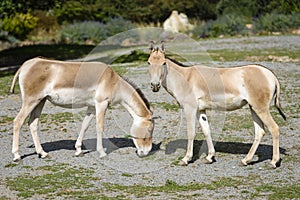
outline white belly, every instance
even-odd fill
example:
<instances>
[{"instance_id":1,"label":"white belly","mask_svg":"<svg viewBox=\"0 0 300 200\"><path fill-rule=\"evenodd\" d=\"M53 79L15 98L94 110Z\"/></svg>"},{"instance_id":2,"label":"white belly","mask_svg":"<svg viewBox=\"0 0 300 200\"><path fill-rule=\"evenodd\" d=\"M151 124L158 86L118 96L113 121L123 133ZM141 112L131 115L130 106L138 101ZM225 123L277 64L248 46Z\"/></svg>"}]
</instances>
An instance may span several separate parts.
<instances>
[{"instance_id":1,"label":"white belly","mask_svg":"<svg viewBox=\"0 0 300 200\"><path fill-rule=\"evenodd\" d=\"M243 98L241 96L227 95L217 95L219 96L214 96L210 98L205 100L203 99L199 99L199 109L202 110L210 109L217 110L221 110L230 111L238 109L242 107L247 104L247 101Z\"/></svg>"},{"instance_id":2,"label":"white belly","mask_svg":"<svg viewBox=\"0 0 300 200\"><path fill-rule=\"evenodd\" d=\"M55 105L66 108L81 108L87 106L94 106L94 92L92 92L87 90L73 89L58 89L60 90L55 90L48 94L47 93L47 98L49 101Z\"/></svg>"}]
</instances>

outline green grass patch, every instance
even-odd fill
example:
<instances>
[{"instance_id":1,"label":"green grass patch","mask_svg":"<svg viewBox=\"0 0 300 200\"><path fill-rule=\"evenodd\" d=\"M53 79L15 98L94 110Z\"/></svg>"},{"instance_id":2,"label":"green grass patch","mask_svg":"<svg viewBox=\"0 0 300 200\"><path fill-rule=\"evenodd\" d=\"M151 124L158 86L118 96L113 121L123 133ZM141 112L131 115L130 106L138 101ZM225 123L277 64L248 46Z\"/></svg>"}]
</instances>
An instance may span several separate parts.
<instances>
[{"instance_id":1,"label":"green grass patch","mask_svg":"<svg viewBox=\"0 0 300 200\"><path fill-rule=\"evenodd\" d=\"M177 184L175 181L171 180L167 180L165 184L166 185L158 186L147 186L141 185L127 186L116 184L104 183L104 188L105 186L106 190L117 192L122 192L126 194L132 194L139 198L159 193L176 194L178 193L192 191L196 191L204 189L212 190L216 190L220 188L231 187L237 187L241 184L243 183L243 182L237 179L231 178L227 178L223 177L211 182L212 183L196 183L196 182L183 185Z\"/></svg>"},{"instance_id":2,"label":"green grass patch","mask_svg":"<svg viewBox=\"0 0 300 200\"><path fill-rule=\"evenodd\" d=\"M229 132L236 131L240 131L246 129L250 129L254 127L253 122L250 111L249 109L249 115L244 115L228 114L226 117L223 128L222 130L225 131L231 131Z\"/></svg>"},{"instance_id":3,"label":"green grass patch","mask_svg":"<svg viewBox=\"0 0 300 200\"><path fill-rule=\"evenodd\" d=\"M183 156L179 156L176 160L174 160L171 164L175 166L178 166L180 161L183 159Z\"/></svg>"},{"instance_id":4,"label":"green grass patch","mask_svg":"<svg viewBox=\"0 0 300 200\"><path fill-rule=\"evenodd\" d=\"M11 163L7 164L3 167L8 168L12 168L18 166L18 164L14 163Z\"/></svg>"},{"instance_id":5,"label":"green grass patch","mask_svg":"<svg viewBox=\"0 0 300 200\"><path fill-rule=\"evenodd\" d=\"M14 119L14 117L4 116L0 116L0 125L7 124L7 123L11 123Z\"/></svg>"},{"instance_id":6,"label":"green grass patch","mask_svg":"<svg viewBox=\"0 0 300 200\"><path fill-rule=\"evenodd\" d=\"M3 72L0 72L0 96L5 96L11 93L8 91L10 90L11 84L13 79L14 73L13 71L7 71ZM15 86L15 93L19 92L19 86L17 83Z\"/></svg>"},{"instance_id":7,"label":"green grass patch","mask_svg":"<svg viewBox=\"0 0 300 200\"><path fill-rule=\"evenodd\" d=\"M128 68L124 66L119 65L115 65L111 67L112 69L120 75L122 76L123 75L127 73L128 72Z\"/></svg>"},{"instance_id":8,"label":"green grass patch","mask_svg":"<svg viewBox=\"0 0 300 200\"><path fill-rule=\"evenodd\" d=\"M177 111L175 112L179 111L180 107L178 104L174 104L166 102L155 102L154 104L153 102L151 106L157 106L166 110L167 111Z\"/></svg>"},{"instance_id":9,"label":"green grass patch","mask_svg":"<svg viewBox=\"0 0 300 200\"><path fill-rule=\"evenodd\" d=\"M235 61L242 60L242 61L246 60L251 61L273 61L274 57L280 57L287 56L290 58L288 59L299 60L296 62L299 62L300 56L300 49L292 49L256 49L243 51L241 50L237 51L237 50L224 49L222 50L209 50L208 52L214 61L223 61L221 62L227 61Z\"/></svg>"},{"instance_id":10,"label":"green grass patch","mask_svg":"<svg viewBox=\"0 0 300 200\"><path fill-rule=\"evenodd\" d=\"M77 118L73 113L67 112L58 112L60 113L50 114L42 114L41 117L41 123L45 123L49 120L53 122L65 123L66 122L75 122Z\"/></svg>"},{"instance_id":11,"label":"green grass patch","mask_svg":"<svg viewBox=\"0 0 300 200\"><path fill-rule=\"evenodd\" d=\"M125 54L121 56L114 60L112 64L121 63L139 62L144 62L146 63L150 55L149 53L146 53L140 50L134 50L129 53L131 54ZM175 54L171 52L166 52L166 55L171 58L181 62L185 62L188 61L181 56L176 54Z\"/></svg>"},{"instance_id":12,"label":"green grass patch","mask_svg":"<svg viewBox=\"0 0 300 200\"><path fill-rule=\"evenodd\" d=\"M122 172L121 176L126 177L133 177L134 175L133 174L123 173Z\"/></svg>"},{"instance_id":13,"label":"green grass patch","mask_svg":"<svg viewBox=\"0 0 300 200\"><path fill-rule=\"evenodd\" d=\"M91 196L89 192L90 187L94 186L91 182L95 179L91 176L93 175L94 171L83 168L72 167L66 164L57 164L50 166L46 166L35 168L43 172L43 175L37 176L33 176L29 174L22 175L15 178L6 178L6 185L12 190L18 192L17 196L23 198L31 198L34 194L42 195L48 198L53 198L58 196L65 197L70 197L74 198L75 193L78 198L83 198ZM99 195L94 197L101 197Z\"/></svg>"},{"instance_id":14,"label":"green grass patch","mask_svg":"<svg viewBox=\"0 0 300 200\"><path fill-rule=\"evenodd\" d=\"M287 199L299 199L300 197L300 186L295 184L293 185L289 185L277 186L266 184L265 184L255 187L256 193L252 196L260 197L267 193L268 195L268 199L276 200Z\"/></svg>"},{"instance_id":15,"label":"green grass patch","mask_svg":"<svg viewBox=\"0 0 300 200\"><path fill-rule=\"evenodd\" d=\"M184 194L186 198L199 194L199 191L203 190L203 189L216 191L223 188L234 188L240 191L240 195L243 194L253 198L256 197L266 197L269 199L296 199L300 197L300 186L296 185L288 185L282 186L270 185L266 184L256 185L258 178L245 180L245 178L236 176L238 177L221 177L214 180L209 183L202 183L194 182L182 185L177 183L172 180L166 180L165 184L160 186L152 186L138 185L126 186L117 184L105 183L103 184L106 190L111 192L120 193L126 196L132 195L136 198L142 198L151 196L170 195L178 197L182 196ZM253 193L252 188L256 191Z\"/></svg>"},{"instance_id":16,"label":"green grass patch","mask_svg":"<svg viewBox=\"0 0 300 200\"><path fill-rule=\"evenodd\" d=\"M139 50L134 50L129 54L127 54L119 56L118 58L114 60L112 64L121 63L139 62L146 62L148 60L149 54L147 53L145 53Z\"/></svg>"}]
</instances>

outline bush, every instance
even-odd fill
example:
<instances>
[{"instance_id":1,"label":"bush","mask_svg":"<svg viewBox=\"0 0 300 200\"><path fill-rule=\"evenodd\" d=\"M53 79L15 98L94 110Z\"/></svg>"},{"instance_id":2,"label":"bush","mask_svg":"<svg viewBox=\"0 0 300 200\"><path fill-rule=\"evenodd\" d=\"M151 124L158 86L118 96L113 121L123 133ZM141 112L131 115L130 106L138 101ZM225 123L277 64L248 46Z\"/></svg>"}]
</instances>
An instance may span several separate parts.
<instances>
[{"instance_id":1,"label":"bush","mask_svg":"<svg viewBox=\"0 0 300 200\"><path fill-rule=\"evenodd\" d=\"M39 19L37 25L35 29L31 31L27 38L32 41L41 41L46 42L44 41L49 41L53 40L56 36L57 32L60 28L60 26L57 21L55 15L54 17L53 12L48 12L40 10L35 10L37 11L33 11L32 14Z\"/></svg>"},{"instance_id":2,"label":"bush","mask_svg":"<svg viewBox=\"0 0 300 200\"><path fill-rule=\"evenodd\" d=\"M231 36L239 34L243 35L247 33L247 31L245 27L246 23L246 20L242 17L240 17L236 15L225 15L220 18L214 21L208 21L207 23L203 23L199 25L193 30L193 34L199 37L217 37L221 35L226 35Z\"/></svg>"},{"instance_id":3,"label":"bush","mask_svg":"<svg viewBox=\"0 0 300 200\"><path fill-rule=\"evenodd\" d=\"M257 33L261 33L268 32L266 33L275 32L286 32L291 29L294 28L299 28L300 24L300 20L299 19L300 15L299 13L288 15L274 13L270 13L265 15L254 21L254 31Z\"/></svg>"},{"instance_id":4,"label":"bush","mask_svg":"<svg viewBox=\"0 0 300 200\"><path fill-rule=\"evenodd\" d=\"M131 22L120 17L118 18L113 18L111 19L105 24L105 28L108 33L108 35L109 37L121 32L129 30L134 28L134 26Z\"/></svg>"},{"instance_id":5,"label":"bush","mask_svg":"<svg viewBox=\"0 0 300 200\"><path fill-rule=\"evenodd\" d=\"M81 22L63 26L60 32L59 33L59 40L64 43L68 43L81 44L88 42L86 41L91 41L95 44L96 44L105 39L118 33L134 28L131 22L127 21L122 18L117 18L113 19L110 19L106 24L99 22L91 21Z\"/></svg>"},{"instance_id":6,"label":"bush","mask_svg":"<svg viewBox=\"0 0 300 200\"><path fill-rule=\"evenodd\" d=\"M55 10L54 8L54 12L57 18L59 24L68 23L72 23L76 22L89 20L93 20L94 18L93 14L97 11L95 6L84 1L71 0L66 2L60 1L61 2L58 1Z\"/></svg>"},{"instance_id":7,"label":"bush","mask_svg":"<svg viewBox=\"0 0 300 200\"><path fill-rule=\"evenodd\" d=\"M103 23L90 21L85 21L87 22L82 22L63 26L60 32L59 33L59 40L64 43L71 43L78 44L85 43L88 39L96 43L97 43L102 40L106 37L107 33L105 29L103 29L104 25Z\"/></svg>"},{"instance_id":8,"label":"bush","mask_svg":"<svg viewBox=\"0 0 300 200\"><path fill-rule=\"evenodd\" d=\"M36 26L38 21L38 18L33 16L29 13L25 14L21 13L16 13L16 14L9 17L5 17L2 22L1 28L3 31L7 31L10 34L14 36L19 39L25 39L28 33L32 31Z\"/></svg>"},{"instance_id":9,"label":"bush","mask_svg":"<svg viewBox=\"0 0 300 200\"><path fill-rule=\"evenodd\" d=\"M290 18L292 19L290 19L291 21L291 28L296 28L294 29L299 28L300 28L300 12L294 14L292 14Z\"/></svg>"},{"instance_id":10,"label":"bush","mask_svg":"<svg viewBox=\"0 0 300 200\"><path fill-rule=\"evenodd\" d=\"M13 36L9 35L7 31L4 31L0 30L0 41L8 42L11 43L15 43L19 41Z\"/></svg>"}]
</instances>

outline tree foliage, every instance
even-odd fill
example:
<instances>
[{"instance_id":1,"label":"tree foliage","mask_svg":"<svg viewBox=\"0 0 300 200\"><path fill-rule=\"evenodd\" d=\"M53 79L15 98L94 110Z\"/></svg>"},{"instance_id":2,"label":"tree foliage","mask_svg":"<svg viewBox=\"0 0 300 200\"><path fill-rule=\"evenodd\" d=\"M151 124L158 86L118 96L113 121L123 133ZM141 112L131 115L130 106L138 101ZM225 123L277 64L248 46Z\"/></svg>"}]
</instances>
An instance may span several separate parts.
<instances>
[{"instance_id":1,"label":"tree foliage","mask_svg":"<svg viewBox=\"0 0 300 200\"><path fill-rule=\"evenodd\" d=\"M38 18L33 16L29 13L24 14L22 13L18 13L18 14L10 16L11 17L5 17L2 22L2 30L6 31L10 33L17 38L22 39L24 39L29 32L33 30L36 26L38 21Z\"/></svg>"},{"instance_id":2,"label":"tree foliage","mask_svg":"<svg viewBox=\"0 0 300 200\"><path fill-rule=\"evenodd\" d=\"M251 17L259 17L268 13L289 14L300 12L300 0L220 0L217 5L216 7L218 11L218 15L231 14L237 14L242 16Z\"/></svg>"},{"instance_id":3,"label":"tree foliage","mask_svg":"<svg viewBox=\"0 0 300 200\"><path fill-rule=\"evenodd\" d=\"M107 22L110 18L121 17L130 21L139 23L162 22L168 17L173 10L185 13L190 18L205 20L213 20L220 16L227 14L231 14L240 15L248 17L257 17L268 13L275 12L281 14L288 14L300 12L300 0L188 0L184 1L180 0L154 0L150 1L146 0L49 0L45 1L27 0L2 0L0 3L0 16L1 18L12 15L16 13L27 13L36 10L41 10L52 11L60 23L69 22L74 22L90 20L94 20L102 22Z\"/></svg>"},{"instance_id":4,"label":"tree foliage","mask_svg":"<svg viewBox=\"0 0 300 200\"><path fill-rule=\"evenodd\" d=\"M234 28L237 27L239 32L241 24L250 23L255 19L257 23L256 27L264 27L279 26L274 29L288 29L290 23L284 15L292 15L299 16L300 10L300 0L184 0L186 1L178 0L108 0L49 0L45 1L27 0L0 0L0 27L1 37L6 37L7 33L14 36L19 39L24 39L29 32L36 27L43 29L50 29L54 27L88 21L93 21L101 23L112 23L111 19L122 19L135 23L141 24L158 23L162 24L169 16L174 9L181 13L185 13L190 19L197 21L206 22L204 29L217 33L221 30L226 30L225 32L231 35L231 31L235 32ZM279 25L275 22L271 23L273 15L278 15ZM298 24L293 22L292 24ZM121 20L115 21L120 22Z\"/></svg>"}]
</instances>

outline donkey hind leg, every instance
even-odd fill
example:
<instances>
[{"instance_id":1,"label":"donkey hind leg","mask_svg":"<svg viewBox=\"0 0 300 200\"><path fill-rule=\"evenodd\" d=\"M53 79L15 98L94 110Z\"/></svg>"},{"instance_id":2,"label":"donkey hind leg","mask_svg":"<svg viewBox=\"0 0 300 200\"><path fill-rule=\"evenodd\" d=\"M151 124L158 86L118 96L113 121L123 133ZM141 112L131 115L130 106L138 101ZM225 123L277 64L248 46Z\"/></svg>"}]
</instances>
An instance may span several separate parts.
<instances>
[{"instance_id":1,"label":"donkey hind leg","mask_svg":"<svg viewBox=\"0 0 300 200\"><path fill-rule=\"evenodd\" d=\"M40 141L38 134L39 132L39 126L40 116L45 103L46 99L43 99L32 111L30 115L29 121L29 125L32 136L36 151L37 154L41 156L41 158L44 158L48 156L48 153L45 152L42 147Z\"/></svg>"},{"instance_id":2,"label":"donkey hind leg","mask_svg":"<svg viewBox=\"0 0 300 200\"><path fill-rule=\"evenodd\" d=\"M253 120L255 131L255 138L253 143L248 153L245 158L241 160L242 165L244 165L246 166L252 159L258 147L260 142L261 142L262 137L265 135L264 124L260 118L252 108L250 105L250 108Z\"/></svg>"},{"instance_id":3,"label":"donkey hind leg","mask_svg":"<svg viewBox=\"0 0 300 200\"><path fill-rule=\"evenodd\" d=\"M39 102L31 103L27 103L30 101L23 100L23 103L21 108L18 114L15 118L13 123L14 123L13 133L13 137L12 152L14 156L13 161L17 162L18 161L22 158L21 157L19 153L19 140L20 130L25 120L29 114L35 107Z\"/></svg>"},{"instance_id":4,"label":"donkey hind leg","mask_svg":"<svg viewBox=\"0 0 300 200\"><path fill-rule=\"evenodd\" d=\"M209 164L213 163L214 161L215 151L211 135L210 127L208 121L208 119L205 112L201 112L199 116L199 122L201 126L204 136L205 136L208 148L208 154L206 158L206 163Z\"/></svg>"},{"instance_id":5,"label":"donkey hind leg","mask_svg":"<svg viewBox=\"0 0 300 200\"><path fill-rule=\"evenodd\" d=\"M188 162L192 160L193 154L193 146L195 135L195 128L196 114L197 110L192 108L189 108L189 106L185 107L184 106L184 110L186 115L187 125L187 134L188 138L187 149L185 157L179 162L179 165L184 166L185 166L189 163Z\"/></svg>"},{"instance_id":6,"label":"donkey hind leg","mask_svg":"<svg viewBox=\"0 0 300 200\"><path fill-rule=\"evenodd\" d=\"M271 164L273 168L276 168L279 163L280 159L279 142L279 127L273 119L269 111L269 109L266 109L265 112L256 112L264 124L272 135L273 143L273 154Z\"/></svg>"},{"instance_id":7,"label":"donkey hind leg","mask_svg":"<svg viewBox=\"0 0 300 200\"><path fill-rule=\"evenodd\" d=\"M82 155L82 149L81 149L83 137L84 137L85 133L87 130L91 121L95 115L95 108L93 107L88 107L87 112L82 124L81 128L80 133L76 142L75 147L76 149L75 156L79 156Z\"/></svg>"},{"instance_id":8,"label":"donkey hind leg","mask_svg":"<svg viewBox=\"0 0 300 200\"><path fill-rule=\"evenodd\" d=\"M102 101L104 102L96 103L96 119L97 137L97 151L99 152L100 156L100 158L105 156L107 155L104 150L102 142L102 136L104 129L104 120L105 114L108 104L108 102L106 101Z\"/></svg>"}]
</instances>

